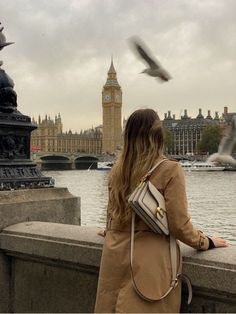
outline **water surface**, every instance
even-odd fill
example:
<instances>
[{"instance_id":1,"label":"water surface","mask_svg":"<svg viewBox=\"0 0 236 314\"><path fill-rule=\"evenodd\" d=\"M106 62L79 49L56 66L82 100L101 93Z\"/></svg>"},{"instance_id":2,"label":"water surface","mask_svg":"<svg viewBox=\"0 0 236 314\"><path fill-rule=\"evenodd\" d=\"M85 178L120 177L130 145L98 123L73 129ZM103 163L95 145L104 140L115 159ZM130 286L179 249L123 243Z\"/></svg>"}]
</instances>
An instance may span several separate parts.
<instances>
[{"instance_id":1,"label":"water surface","mask_svg":"<svg viewBox=\"0 0 236 314\"><path fill-rule=\"evenodd\" d=\"M186 188L188 199L190 215L195 226L209 235L216 235L224 237L232 244L236 244L236 172L218 171L220 172L185 172L186 176ZM52 171L44 173L53 177L56 181L56 186L61 187L67 187L72 194L81 197L81 217L82 225L92 225L104 227L105 223L106 210L108 195L107 186L108 172L95 170L74 170L70 171Z\"/></svg>"}]
</instances>

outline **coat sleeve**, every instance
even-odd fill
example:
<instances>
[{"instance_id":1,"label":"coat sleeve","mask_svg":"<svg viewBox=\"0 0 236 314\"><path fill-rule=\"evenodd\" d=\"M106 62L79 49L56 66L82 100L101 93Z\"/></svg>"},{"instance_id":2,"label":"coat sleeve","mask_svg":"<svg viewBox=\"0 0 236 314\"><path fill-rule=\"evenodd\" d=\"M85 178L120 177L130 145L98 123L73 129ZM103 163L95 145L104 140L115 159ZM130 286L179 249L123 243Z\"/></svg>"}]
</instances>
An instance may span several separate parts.
<instances>
[{"instance_id":1,"label":"coat sleeve","mask_svg":"<svg viewBox=\"0 0 236 314\"><path fill-rule=\"evenodd\" d=\"M184 172L182 168L178 163L174 163L171 170L171 176L164 191L169 228L171 234L182 242L198 250L207 250L209 247L209 241L206 235L205 235L200 231L194 228L190 220L190 216L188 212L187 201L185 186L185 181Z\"/></svg>"}]
</instances>

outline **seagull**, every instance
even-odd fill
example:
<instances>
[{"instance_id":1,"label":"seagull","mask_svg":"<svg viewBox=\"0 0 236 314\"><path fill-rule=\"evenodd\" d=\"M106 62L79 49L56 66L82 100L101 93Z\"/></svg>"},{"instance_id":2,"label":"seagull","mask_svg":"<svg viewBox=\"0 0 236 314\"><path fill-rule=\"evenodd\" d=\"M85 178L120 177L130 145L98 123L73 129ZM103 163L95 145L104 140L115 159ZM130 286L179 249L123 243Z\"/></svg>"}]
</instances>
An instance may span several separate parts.
<instances>
[{"instance_id":1,"label":"seagull","mask_svg":"<svg viewBox=\"0 0 236 314\"><path fill-rule=\"evenodd\" d=\"M0 50L1 50L6 46L13 44L13 42L6 42L6 38L4 34L2 32L4 28L4 27L1 26L1 21L0 23Z\"/></svg>"},{"instance_id":2,"label":"seagull","mask_svg":"<svg viewBox=\"0 0 236 314\"><path fill-rule=\"evenodd\" d=\"M165 82L169 81L172 77L170 75L161 65L155 58L151 56L151 55L148 51L148 49L139 37L135 36L129 39L129 40L136 52L149 66L149 67L145 69L140 73L145 73L150 76L158 78L161 82Z\"/></svg>"},{"instance_id":3,"label":"seagull","mask_svg":"<svg viewBox=\"0 0 236 314\"><path fill-rule=\"evenodd\" d=\"M227 133L222 139L219 145L218 152L211 155L209 157L207 161L211 162L215 162L226 163L232 165L236 165L236 159L235 159L231 156L234 146L236 142L236 116L235 114L232 118L231 124L229 128L228 129Z\"/></svg>"}]
</instances>

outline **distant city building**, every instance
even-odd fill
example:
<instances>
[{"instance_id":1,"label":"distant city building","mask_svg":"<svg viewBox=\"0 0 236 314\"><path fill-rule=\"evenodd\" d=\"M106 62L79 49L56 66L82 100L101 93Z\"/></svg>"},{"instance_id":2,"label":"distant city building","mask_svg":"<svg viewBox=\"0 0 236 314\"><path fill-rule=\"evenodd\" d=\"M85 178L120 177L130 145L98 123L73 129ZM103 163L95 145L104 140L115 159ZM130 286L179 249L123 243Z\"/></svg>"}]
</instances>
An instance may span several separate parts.
<instances>
[{"instance_id":1,"label":"distant city building","mask_svg":"<svg viewBox=\"0 0 236 314\"><path fill-rule=\"evenodd\" d=\"M122 100L122 91L120 86L117 80L116 73L112 60L108 73L107 80L103 88L102 95L103 119L103 132L102 149L103 153L108 154L114 153L121 148L122 142L122 129L121 122Z\"/></svg>"},{"instance_id":2,"label":"distant city building","mask_svg":"<svg viewBox=\"0 0 236 314\"><path fill-rule=\"evenodd\" d=\"M184 110L184 115L180 119L176 119L174 113L172 117L170 110L166 113L163 121L163 127L169 130L172 136L172 140L173 144L171 149L167 149L166 153L174 155L199 154L198 145L201 140L204 129L209 125L219 125L222 129L226 129L233 114L228 113L228 107L224 107L224 112L220 118L218 112L215 112L214 118L212 117L209 109L206 117L203 116L201 108L196 118L192 118L188 116L187 111L188 110Z\"/></svg>"},{"instance_id":3,"label":"distant city building","mask_svg":"<svg viewBox=\"0 0 236 314\"><path fill-rule=\"evenodd\" d=\"M47 152L76 153L79 152L84 153L97 154L101 154L102 148L102 135L101 126L96 127L88 130L82 131L79 133L74 133L70 130L64 133L63 128L62 122L60 114L54 118L54 120L47 116L47 114L43 120L39 115L38 121L32 120L39 127L34 131L32 132L31 141L31 150L34 152L40 152L38 151Z\"/></svg>"},{"instance_id":4,"label":"distant city building","mask_svg":"<svg viewBox=\"0 0 236 314\"><path fill-rule=\"evenodd\" d=\"M224 112L222 114L222 119L225 123L229 124L231 121L233 116L236 116L236 112L228 112L228 108L226 105L224 108Z\"/></svg>"},{"instance_id":5,"label":"distant city building","mask_svg":"<svg viewBox=\"0 0 236 314\"><path fill-rule=\"evenodd\" d=\"M227 129L228 125L231 123L233 116L236 116L236 112L228 112L228 108L226 105L224 108L224 112L222 113L221 126L222 130L223 128L223 135Z\"/></svg>"}]
</instances>

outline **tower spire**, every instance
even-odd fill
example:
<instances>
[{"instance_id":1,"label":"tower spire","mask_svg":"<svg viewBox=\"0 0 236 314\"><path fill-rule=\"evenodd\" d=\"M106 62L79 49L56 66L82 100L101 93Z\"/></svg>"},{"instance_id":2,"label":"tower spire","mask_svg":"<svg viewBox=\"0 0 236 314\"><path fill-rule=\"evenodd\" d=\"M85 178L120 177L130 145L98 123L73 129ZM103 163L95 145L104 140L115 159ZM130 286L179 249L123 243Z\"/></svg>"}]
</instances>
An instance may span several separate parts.
<instances>
[{"instance_id":1,"label":"tower spire","mask_svg":"<svg viewBox=\"0 0 236 314\"><path fill-rule=\"evenodd\" d=\"M108 87L113 86L120 87L118 82L117 79L116 71L113 63L113 53L111 56L111 62L110 67L107 74L108 74L106 83L104 87L110 86Z\"/></svg>"},{"instance_id":2,"label":"tower spire","mask_svg":"<svg viewBox=\"0 0 236 314\"><path fill-rule=\"evenodd\" d=\"M116 71L114 67L113 60L113 53L111 56L111 63L108 73L108 77L109 75L110 74L115 74L116 76Z\"/></svg>"}]
</instances>

